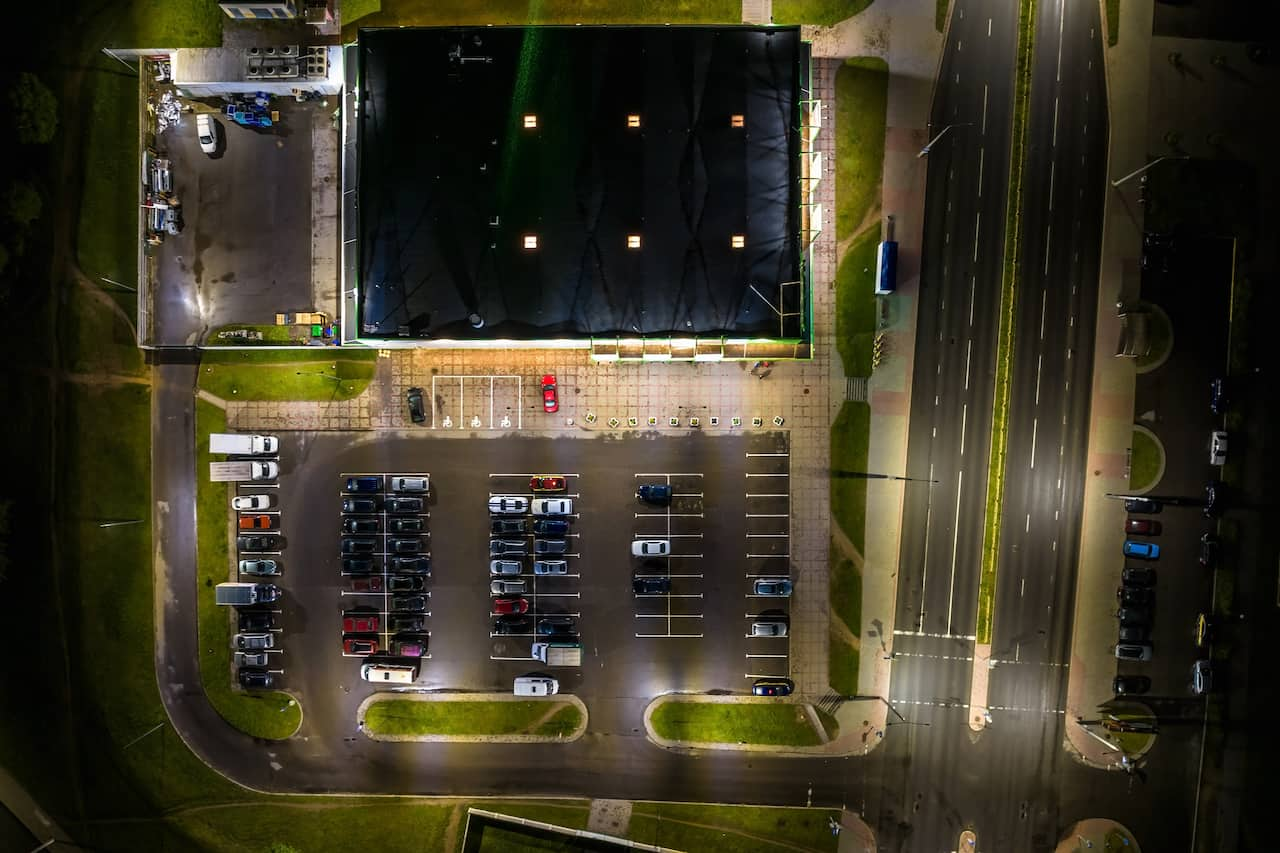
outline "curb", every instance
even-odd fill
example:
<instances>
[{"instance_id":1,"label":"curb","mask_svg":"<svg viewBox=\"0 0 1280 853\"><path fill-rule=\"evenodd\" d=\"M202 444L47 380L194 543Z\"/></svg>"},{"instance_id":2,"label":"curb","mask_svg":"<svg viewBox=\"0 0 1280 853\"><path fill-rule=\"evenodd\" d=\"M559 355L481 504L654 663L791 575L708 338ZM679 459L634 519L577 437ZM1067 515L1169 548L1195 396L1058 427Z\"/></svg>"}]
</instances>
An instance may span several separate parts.
<instances>
[{"instance_id":1,"label":"curb","mask_svg":"<svg viewBox=\"0 0 1280 853\"><path fill-rule=\"evenodd\" d=\"M579 739L585 734L589 720L587 706L574 694L557 694L553 697L540 698L532 697L518 697L508 693L458 693L446 694L424 693L404 693L384 691L374 693L363 700L357 708L358 729L369 740L385 742L445 742L468 743L570 743ZM551 706L577 707L581 714L581 722L575 730L566 737L515 734L499 735L387 735L374 733L363 727L363 722L367 708L375 703L395 700L425 702L541 702Z\"/></svg>"}]
</instances>

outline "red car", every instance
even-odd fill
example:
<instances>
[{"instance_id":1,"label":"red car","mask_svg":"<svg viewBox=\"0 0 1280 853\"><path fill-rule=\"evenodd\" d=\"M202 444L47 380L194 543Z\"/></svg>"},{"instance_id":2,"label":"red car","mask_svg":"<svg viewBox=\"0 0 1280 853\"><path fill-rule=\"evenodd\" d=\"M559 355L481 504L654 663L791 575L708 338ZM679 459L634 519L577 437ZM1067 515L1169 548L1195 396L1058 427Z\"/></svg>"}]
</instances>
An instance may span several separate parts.
<instances>
[{"instance_id":1,"label":"red car","mask_svg":"<svg viewBox=\"0 0 1280 853\"><path fill-rule=\"evenodd\" d=\"M547 374L543 376L541 381L542 387L544 410L548 413L553 413L558 411L558 400L556 379L554 375Z\"/></svg>"},{"instance_id":2,"label":"red car","mask_svg":"<svg viewBox=\"0 0 1280 853\"><path fill-rule=\"evenodd\" d=\"M349 614L344 616L342 629L344 633L375 633L379 631L379 617L375 614Z\"/></svg>"},{"instance_id":3,"label":"red car","mask_svg":"<svg viewBox=\"0 0 1280 853\"><path fill-rule=\"evenodd\" d=\"M1145 535L1159 535L1162 530L1162 524L1158 521L1143 519L1127 519L1125 529L1126 533L1140 534Z\"/></svg>"},{"instance_id":4,"label":"red car","mask_svg":"<svg viewBox=\"0 0 1280 853\"><path fill-rule=\"evenodd\" d=\"M531 491L536 492L548 492L561 491L566 489L566 478L559 476L551 476L542 475L532 477L529 484Z\"/></svg>"},{"instance_id":5,"label":"red car","mask_svg":"<svg viewBox=\"0 0 1280 853\"><path fill-rule=\"evenodd\" d=\"M493 607L492 611L493 615L523 614L527 612L529 606L528 601L523 598L495 598L493 601Z\"/></svg>"},{"instance_id":6,"label":"red car","mask_svg":"<svg viewBox=\"0 0 1280 853\"><path fill-rule=\"evenodd\" d=\"M273 521L273 517L265 515L241 515L239 519L239 528L243 530L248 529L270 529L274 526Z\"/></svg>"},{"instance_id":7,"label":"red car","mask_svg":"<svg viewBox=\"0 0 1280 853\"><path fill-rule=\"evenodd\" d=\"M347 638L343 642L343 648L344 654L365 656L375 654L379 651L379 644L375 639Z\"/></svg>"},{"instance_id":8,"label":"red car","mask_svg":"<svg viewBox=\"0 0 1280 853\"><path fill-rule=\"evenodd\" d=\"M379 575L364 577L356 577L351 580L349 588L351 592L362 593L381 593L384 588L383 576Z\"/></svg>"}]
</instances>

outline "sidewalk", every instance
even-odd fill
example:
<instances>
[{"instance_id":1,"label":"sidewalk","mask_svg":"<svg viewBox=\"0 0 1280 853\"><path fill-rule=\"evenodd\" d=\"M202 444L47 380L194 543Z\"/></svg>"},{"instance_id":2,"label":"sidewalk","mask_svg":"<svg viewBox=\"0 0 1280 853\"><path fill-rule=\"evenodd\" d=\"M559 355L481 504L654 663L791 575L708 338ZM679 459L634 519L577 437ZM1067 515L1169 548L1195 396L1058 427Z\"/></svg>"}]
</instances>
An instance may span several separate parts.
<instances>
[{"instance_id":1,"label":"sidewalk","mask_svg":"<svg viewBox=\"0 0 1280 853\"><path fill-rule=\"evenodd\" d=\"M1074 723L1077 719L1094 717L1097 706L1112 699L1111 680L1116 670L1112 649L1115 633L1115 620L1107 608L1080 606L1086 602L1110 601L1115 583L1115 556L1123 546L1123 505L1106 497L1107 492L1127 492L1126 454L1132 439L1135 372L1133 361L1114 357L1120 330L1115 303L1136 293L1139 277L1137 250L1141 244L1140 225L1126 212L1125 194L1137 194L1137 181L1119 191L1109 191L1104 216L1103 246L1097 307L1090 424L1073 629L1066 711L1067 747L1086 765L1109 769L1119 768L1120 753L1109 749ZM1108 175L1125 174L1146 163L1149 68L1153 7L1152 0L1128 0L1122 5L1118 44L1105 50L1110 120Z\"/></svg>"},{"instance_id":2,"label":"sidewalk","mask_svg":"<svg viewBox=\"0 0 1280 853\"><path fill-rule=\"evenodd\" d=\"M76 850L81 849L73 840L71 836L42 811L34 799L20 783L2 767L0 767L0 799L8 809L40 843L55 841L58 850Z\"/></svg>"}]
</instances>

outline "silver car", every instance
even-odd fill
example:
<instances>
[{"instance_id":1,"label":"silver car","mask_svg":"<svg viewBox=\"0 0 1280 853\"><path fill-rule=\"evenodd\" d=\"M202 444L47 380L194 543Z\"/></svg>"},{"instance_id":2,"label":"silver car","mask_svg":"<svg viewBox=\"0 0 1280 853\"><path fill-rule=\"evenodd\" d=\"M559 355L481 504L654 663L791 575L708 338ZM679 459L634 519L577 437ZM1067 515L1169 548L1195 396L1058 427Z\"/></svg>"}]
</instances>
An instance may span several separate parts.
<instances>
[{"instance_id":1,"label":"silver car","mask_svg":"<svg viewBox=\"0 0 1280 853\"><path fill-rule=\"evenodd\" d=\"M492 581L490 585L491 595L523 594L526 590L526 583L522 580L506 580L498 579Z\"/></svg>"},{"instance_id":2,"label":"silver car","mask_svg":"<svg viewBox=\"0 0 1280 853\"><path fill-rule=\"evenodd\" d=\"M509 575L519 575L522 571L522 567L520 562L512 560L506 560L496 559L490 561L490 574L504 576Z\"/></svg>"},{"instance_id":3,"label":"silver car","mask_svg":"<svg viewBox=\"0 0 1280 853\"><path fill-rule=\"evenodd\" d=\"M236 652L235 659L236 666L241 667L247 666L254 667L264 667L268 666L269 656L266 651L258 651L254 652Z\"/></svg>"},{"instance_id":4,"label":"silver car","mask_svg":"<svg viewBox=\"0 0 1280 853\"><path fill-rule=\"evenodd\" d=\"M535 560L533 570L535 575L565 575L568 573L567 568L567 562L564 560Z\"/></svg>"},{"instance_id":5,"label":"silver car","mask_svg":"<svg viewBox=\"0 0 1280 853\"><path fill-rule=\"evenodd\" d=\"M787 625L781 622L767 621L758 621L751 624L750 636L755 637L787 637Z\"/></svg>"},{"instance_id":6,"label":"silver car","mask_svg":"<svg viewBox=\"0 0 1280 853\"><path fill-rule=\"evenodd\" d=\"M272 559L249 559L239 561L239 572L248 575L268 576L277 575L279 572L279 567L277 561Z\"/></svg>"},{"instance_id":7,"label":"silver car","mask_svg":"<svg viewBox=\"0 0 1280 853\"><path fill-rule=\"evenodd\" d=\"M233 639L233 647L240 651L259 651L274 648L274 634L265 633L250 633L236 634Z\"/></svg>"}]
</instances>

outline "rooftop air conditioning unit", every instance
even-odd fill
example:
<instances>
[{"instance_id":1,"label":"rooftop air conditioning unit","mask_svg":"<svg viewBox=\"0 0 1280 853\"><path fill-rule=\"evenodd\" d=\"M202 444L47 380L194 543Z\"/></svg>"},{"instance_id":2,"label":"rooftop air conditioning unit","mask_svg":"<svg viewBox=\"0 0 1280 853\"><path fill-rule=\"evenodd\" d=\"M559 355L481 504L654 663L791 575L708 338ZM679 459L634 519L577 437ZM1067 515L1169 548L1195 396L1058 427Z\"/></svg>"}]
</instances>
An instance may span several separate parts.
<instances>
[{"instance_id":1,"label":"rooftop air conditioning unit","mask_svg":"<svg viewBox=\"0 0 1280 853\"><path fill-rule=\"evenodd\" d=\"M268 46L263 49L265 56L272 57L276 56L277 50L275 46Z\"/></svg>"},{"instance_id":2,"label":"rooftop air conditioning unit","mask_svg":"<svg viewBox=\"0 0 1280 853\"><path fill-rule=\"evenodd\" d=\"M273 64L269 65L264 65L262 73L262 76L267 77L273 77L277 76L277 66Z\"/></svg>"},{"instance_id":3,"label":"rooftop air conditioning unit","mask_svg":"<svg viewBox=\"0 0 1280 853\"><path fill-rule=\"evenodd\" d=\"M299 47L296 45L287 45L279 47L279 56L284 57L297 57L299 54Z\"/></svg>"},{"instance_id":4,"label":"rooftop air conditioning unit","mask_svg":"<svg viewBox=\"0 0 1280 853\"><path fill-rule=\"evenodd\" d=\"M248 55L252 57L256 57L261 55L261 48L256 46L248 48Z\"/></svg>"},{"instance_id":5,"label":"rooftop air conditioning unit","mask_svg":"<svg viewBox=\"0 0 1280 853\"><path fill-rule=\"evenodd\" d=\"M298 76L298 66L291 64L282 64L279 70L279 77L294 77Z\"/></svg>"},{"instance_id":6,"label":"rooftop air conditioning unit","mask_svg":"<svg viewBox=\"0 0 1280 853\"><path fill-rule=\"evenodd\" d=\"M262 78L262 64L254 62L249 64L247 68L247 78L252 79Z\"/></svg>"}]
</instances>

